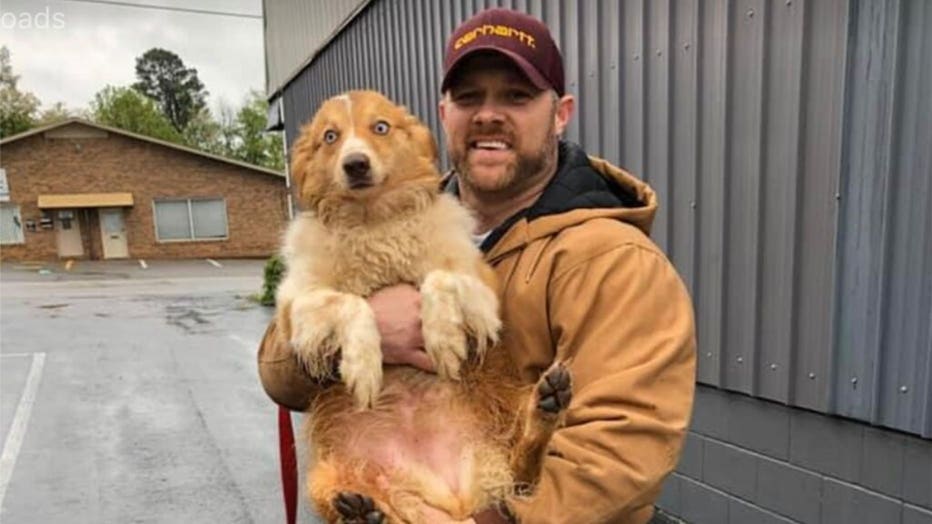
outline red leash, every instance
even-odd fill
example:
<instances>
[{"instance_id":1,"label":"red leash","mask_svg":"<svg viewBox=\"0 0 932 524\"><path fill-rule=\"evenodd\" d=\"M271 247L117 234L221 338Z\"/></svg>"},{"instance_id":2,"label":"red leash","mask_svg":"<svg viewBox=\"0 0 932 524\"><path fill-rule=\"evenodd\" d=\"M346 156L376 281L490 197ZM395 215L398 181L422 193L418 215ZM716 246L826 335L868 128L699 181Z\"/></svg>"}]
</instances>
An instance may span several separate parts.
<instances>
[{"instance_id":1,"label":"red leash","mask_svg":"<svg viewBox=\"0 0 932 524\"><path fill-rule=\"evenodd\" d=\"M281 475L287 524L296 524L297 497L297 463L294 436L290 411L279 405L278 419Z\"/></svg>"}]
</instances>

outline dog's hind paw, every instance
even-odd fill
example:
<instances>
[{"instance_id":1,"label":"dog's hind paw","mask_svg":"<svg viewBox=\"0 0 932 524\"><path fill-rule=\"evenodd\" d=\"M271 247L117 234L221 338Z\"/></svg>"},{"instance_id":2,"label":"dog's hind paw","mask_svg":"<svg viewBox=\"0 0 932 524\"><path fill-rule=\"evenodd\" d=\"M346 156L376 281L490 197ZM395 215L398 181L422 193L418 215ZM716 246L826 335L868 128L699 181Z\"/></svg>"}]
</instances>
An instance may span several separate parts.
<instances>
[{"instance_id":1,"label":"dog's hind paw","mask_svg":"<svg viewBox=\"0 0 932 524\"><path fill-rule=\"evenodd\" d=\"M339 514L343 523L348 524L382 524L386 522L385 516L376 506L373 500L369 497L358 493L346 492L341 492L334 498L332 503L334 508Z\"/></svg>"},{"instance_id":2,"label":"dog's hind paw","mask_svg":"<svg viewBox=\"0 0 932 524\"><path fill-rule=\"evenodd\" d=\"M568 406L572 398L572 379L569 370L561 363L557 363L548 370L540 380L537 386L537 406L540 411L550 415L555 415L565 410Z\"/></svg>"}]
</instances>

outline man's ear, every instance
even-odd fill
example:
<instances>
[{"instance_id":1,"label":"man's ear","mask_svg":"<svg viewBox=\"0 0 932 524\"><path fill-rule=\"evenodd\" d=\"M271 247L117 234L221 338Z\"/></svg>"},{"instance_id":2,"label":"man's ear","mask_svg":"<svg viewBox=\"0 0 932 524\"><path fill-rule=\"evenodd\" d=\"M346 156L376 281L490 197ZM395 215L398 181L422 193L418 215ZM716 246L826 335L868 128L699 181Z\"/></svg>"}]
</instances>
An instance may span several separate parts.
<instances>
[{"instance_id":1,"label":"man's ear","mask_svg":"<svg viewBox=\"0 0 932 524\"><path fill-rule=\"evenodd\" d=\"M571 94L567 94L557 100L557 105L554 117L554 127L555 133L559 136L561 136L573 115L575 108L575 98Z\"/></svg>"}]
</instances>

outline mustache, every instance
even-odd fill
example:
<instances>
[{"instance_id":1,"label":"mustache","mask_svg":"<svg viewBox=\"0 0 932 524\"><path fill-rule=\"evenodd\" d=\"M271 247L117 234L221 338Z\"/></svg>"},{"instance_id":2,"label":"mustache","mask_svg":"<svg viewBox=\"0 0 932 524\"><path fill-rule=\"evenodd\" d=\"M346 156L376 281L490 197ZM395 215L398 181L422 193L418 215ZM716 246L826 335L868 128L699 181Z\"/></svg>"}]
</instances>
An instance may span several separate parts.
<instances>
[{"instance_id":1,"label":"mustache","mask_svg":"<svg viewBox=\"0 0 932 524\"><path fill-rule=\"evenodd\" d=\"M492 125L488 125L474 126L469 132L466 137L466 141L470 142L480 138L485 138L491 136L502 137L508 140L509 142L514 143L514 136L513 131L507 126L499 124Z\"/></svg>"}]
</instances>

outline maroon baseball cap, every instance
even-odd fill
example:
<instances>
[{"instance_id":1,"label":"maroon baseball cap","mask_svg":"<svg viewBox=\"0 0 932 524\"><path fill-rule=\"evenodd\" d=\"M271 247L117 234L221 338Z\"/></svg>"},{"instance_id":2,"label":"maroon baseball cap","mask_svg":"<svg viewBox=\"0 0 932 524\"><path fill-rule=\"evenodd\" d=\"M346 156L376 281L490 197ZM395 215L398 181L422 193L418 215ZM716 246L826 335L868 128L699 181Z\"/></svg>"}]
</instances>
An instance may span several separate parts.
<instances>
[{"instance_id":1,"label":"maroon baseball cap","mask_svg":"<svg viewBox=\"0 0 932 524\"><path fill-rule=\"evenodd\" d=\"M458 27L447 42L444 58L444 75L440 92L447 92L455 68L469 56L479 51L496 51L510 58L535 86L541 89L553 89L562 97L565 93L563 62L561 54L553 40L547 26L539 20L524 13L502 8L494 8L479 12Z\"/></svg>"}]
</instances>

